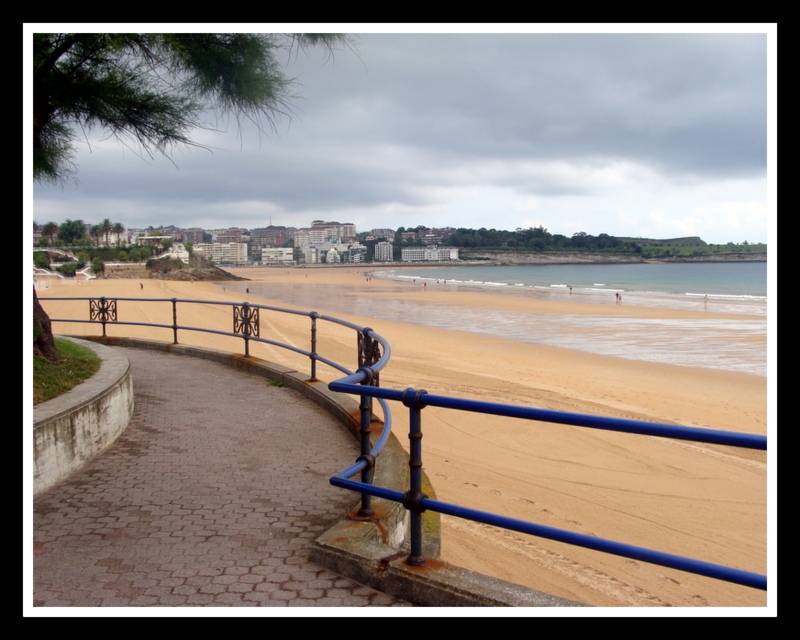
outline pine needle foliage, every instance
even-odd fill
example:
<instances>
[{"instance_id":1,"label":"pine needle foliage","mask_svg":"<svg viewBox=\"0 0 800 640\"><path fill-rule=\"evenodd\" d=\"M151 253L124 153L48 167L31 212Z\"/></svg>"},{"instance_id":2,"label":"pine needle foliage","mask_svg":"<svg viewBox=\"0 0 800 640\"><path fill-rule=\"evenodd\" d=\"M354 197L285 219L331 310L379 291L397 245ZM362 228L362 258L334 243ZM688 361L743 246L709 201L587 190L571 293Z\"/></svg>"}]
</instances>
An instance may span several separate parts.
<instances>
[{"instance_id":1,"label":"pine needle foliage","mask_svg":"<svg viewBox=\"0 0 800 640\"><path fill-rule=\"evenodd\" d=\"M204 120L208 113L252 120L261 128L273 128L276 116L290 113L293 79L286 76L278 60L278 52L293 52L320 45L330 52L340 46L350 47L350 38L339 34L297 34L203 33L151 34L35 33L33 37L34 178L41 182L60 182L76 173L73 151L77 133L98 128L151 157L158 154L168 155L176 146L196 146L191 137L193 130L214 128Z\"/></svg>"}]
</instances>

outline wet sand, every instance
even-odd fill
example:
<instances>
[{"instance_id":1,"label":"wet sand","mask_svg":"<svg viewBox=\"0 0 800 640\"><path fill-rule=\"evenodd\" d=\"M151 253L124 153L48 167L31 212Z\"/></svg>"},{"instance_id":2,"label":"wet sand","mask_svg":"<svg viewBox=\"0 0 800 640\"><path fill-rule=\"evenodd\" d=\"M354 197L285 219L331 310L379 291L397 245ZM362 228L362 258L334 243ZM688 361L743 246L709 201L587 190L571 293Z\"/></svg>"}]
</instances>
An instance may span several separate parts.
<instances>
[{"instance_id":1,"label":"wet sand","mask_svg":"<svg viewBox=\"0 0 800 640\"><path fill-rule=\"evenodd\" d=\"M428 408L423 413L423 462L439 499L560 528L761 573L767 572L767 453L485 416ZM392 359L380 378L382 387L423 389L435 393L543 408L763 434L767 427L767 381L761 376L624 359L408 323L401 313L393 320L329 313L372 328L391 343ZM466 567L561 596L599 606L766 607L767 595L760 591L443 516L443 558ZM231 270L269 289L269 283L302 288L313 285L320 299L313 309L325 314L325 299L352 294L372 299L377 306L386 296L419 297L484 313L498 307L536 313L629 315L691 321L699 312L582 304L578 300L548 301L442 289L391 291L386 283L346 269L268 269ZM102 280L38 291L41 298L60 296L173 297L252 302L290 308L285 302L232 290L233 285L155 281ZM262 335L307 348L309 340L308 318L261 313ZM318 334L320 354L346 362L355 359L353 332L322 322ZM195 326L230 325L229 313L218 307L186 305L178 322ZM158 312L121 300L119 310L126 320L171 323L171 309ZM307 359L274 347L254 345L250 353L307 372ZM241 341L211 335L182 333L179 341L241 352ZM130 327L110 328L110 335L140 335L171 342L171 331ZM404 442L406 433L403 408L394 409L395 433ZM90 333L86 325L58 325L57 333ZM68 303L53 302L46 307L55 318ZM337 377L334 371L320 370L323 380Z\"/></svg>"}]
</instances>

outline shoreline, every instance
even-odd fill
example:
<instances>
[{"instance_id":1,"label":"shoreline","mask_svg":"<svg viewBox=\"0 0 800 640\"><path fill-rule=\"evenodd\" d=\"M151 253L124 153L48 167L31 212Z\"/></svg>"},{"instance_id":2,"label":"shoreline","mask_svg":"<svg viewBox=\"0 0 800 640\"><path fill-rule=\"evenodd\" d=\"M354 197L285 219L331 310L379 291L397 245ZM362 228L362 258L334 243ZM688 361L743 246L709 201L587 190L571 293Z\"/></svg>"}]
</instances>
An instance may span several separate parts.
<instances>
[{"instance_id":1,"label":"shoreline","mask_svg":"<svg viewBox=\"0 0 800 640\"><path fill-rule=\"evenodd\" d=\"M763 453L460 413L430 408L423 413L423 463L440 500L583 533L763 573L767 572L767 455ZM565 411L755 433L767 432L766 378L753 375L622 359L555 347L519 343L505 338L408 324L400 313L394 320L377 320L370 316L334 312L328 314L375 329L392 345L392 357L380 383L388 388L425 388L428 392ZM443 516L443 558L476 571L597 606L766 606L766 593ZM318 312L324 313L325 294L378 300L387 296L386 283L340 269L240 269L264 282L265 294L245 296L250 301L285 308L298 307L269 297L269 283L298 288L319 299ZM143 291L136 281L110 280L85 282L69 293L80 296L195 298L242 302L243 292L220 288L216 283L147 280ZM516 301L513 297L462 291L442 294L406 288L402 298L440 298L439 304L462 305L484 315L497 306L575 313L590 311L571 302ZM262 325L286 342L307 345L308 324L262 314ZM328 348L351 358L355 346L326 327L319 334L321 354ZM665 310L608 306L590 310L610 319L630 311L642 318L662 318ZM304 367L284 351L261 345L254 355L295 368ZM220 312L202 307L182 323L200 326ZM212 348L233 350L228 339L202 335L195 339ZM393 407L398 438L406 445L403 410ZM674 320L691 322L698 312L675 311ZM42 291L41 298L65 295L61 286ZM88 325L69 325L66 329L83 334ZM325 371L319 376L328 381L337 374ZM140 313L126 305L125 315ZM673 332L680 338L680 323Z\"/></svg>"}]
</instances>

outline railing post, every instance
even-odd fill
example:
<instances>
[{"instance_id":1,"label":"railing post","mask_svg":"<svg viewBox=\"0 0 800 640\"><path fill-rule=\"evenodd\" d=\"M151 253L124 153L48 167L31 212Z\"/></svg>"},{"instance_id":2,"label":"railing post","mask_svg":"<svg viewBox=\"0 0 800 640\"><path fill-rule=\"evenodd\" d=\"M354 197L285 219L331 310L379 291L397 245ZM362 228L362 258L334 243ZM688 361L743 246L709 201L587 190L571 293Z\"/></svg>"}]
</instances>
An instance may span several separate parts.
<instances>
[{"instance_id":1,"label":"railing post","mask_svg":"<svg viewBox=\"0 0 800 640\"><path fill-rule=\"evenodd\" d=\"M357 333L358 347L358 370L364 374L364 378L361 383L364 386L379 386L378 374L372 369L373 365L380 360L380 345L371 335L372 329L364 328ZM368 465L361 473L361 481L366 484L372 484L374 473L375 460L371 453L371 428L373 400L371 396L360 395L360 429L361 459L366 460ZM371 498L370 494L362 493L361 507L358 513L360 517L369 517L375 514L371 506Z\"/></svg>"},{"instance_id":2,"label":"railing post","mask_svg":"<svg viewBox=\"0 0 800 640\"><path fill-rule=\"evenodd\" d=\"M403 392L402 399L403 404L409 408L409 456L410 478L409 491L404 495L403 502L404 507L410 511L410 553L405 563L414 566L423 566L427 563L422 551L422 513L426 510L421 507L421 500L428 497L422 492L421 427L421 409L425 406L422 396L428 392L424 390L416 390L409 388Z\"/></svg>"},{"instance_id":3,"label":"railing post","mask_svg":"<svg viewBox=\"0 0 800 640\"><path fill-rule=\"evenodd\" d=\"M317 341L317 325L316 321L319 315L317 312L312 312L308 315L311 319L311 346L310 350L311 368L310 382L317 382L316 371L317 353L316 349Z\"/></svg>"},{"instance_id":4,"label":"railing post","mask_svg":"<svg viewBox=\"0 0 800 640\"><path fill-rule=\"evenodd\" d=\"M249 357L249 346L250 324L250 320L249 303L244 301L243 306L243 310L244 326L243 337L245 345L244 353L245 357Z\"/></svg>"},{"instance_id":5,"label":"railing post","mask_svg":"<svg viewBox=\"0 0 800 640\"><path fill-rule=\"evenodd\" d=\"M172 302L173 322L173 344L178 344L178 337L177 333L178 329L177 318L177 300L178 299L174 298L170 301Z\"/></svg>"},{"instance_id":6,"label":"railing post","mask_svg":"<svg viewBox=\"0 0 800 640\"><path fill-rule=\"evenodd\" d=\"M360 395L360 428L359 432L360 438L361 459L367 460L369 464L361 473L361 482L369 485L373 482L375 459L370 453L372 448L371 439L372 401L372 396ZM374 511L371 507L371 496L366 493L361 493L361 506L358 512L359 517L370 517L374 515ZM361 385L371 386L373 371L367 367L359 369L367 374Z\"/></svg>"}]
</instances>

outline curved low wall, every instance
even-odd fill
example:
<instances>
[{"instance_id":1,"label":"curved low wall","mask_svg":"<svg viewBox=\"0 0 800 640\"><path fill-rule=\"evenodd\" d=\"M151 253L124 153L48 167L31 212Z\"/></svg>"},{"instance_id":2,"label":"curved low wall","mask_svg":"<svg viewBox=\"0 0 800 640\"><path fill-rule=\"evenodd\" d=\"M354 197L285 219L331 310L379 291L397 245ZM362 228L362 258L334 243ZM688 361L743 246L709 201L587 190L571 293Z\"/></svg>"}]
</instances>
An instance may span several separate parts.
<instances>
[{"instance_id":1,"label":"curved low wall","mask_svg":"<svg viewBox=\"0 0 800 640\"><path fill-rule=\"evenodd\" d=\"M95 351L102 360L100 370L92 377L61 396L35 406L33 412L34 496L40 493L66 477L111 445L128 425L133 414L133 385L128 360L116 350L89 341L72 338L66 338Z\"/></svg>"}]
</instances>

